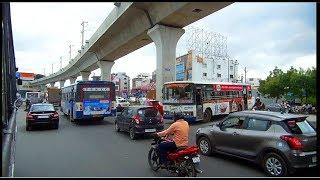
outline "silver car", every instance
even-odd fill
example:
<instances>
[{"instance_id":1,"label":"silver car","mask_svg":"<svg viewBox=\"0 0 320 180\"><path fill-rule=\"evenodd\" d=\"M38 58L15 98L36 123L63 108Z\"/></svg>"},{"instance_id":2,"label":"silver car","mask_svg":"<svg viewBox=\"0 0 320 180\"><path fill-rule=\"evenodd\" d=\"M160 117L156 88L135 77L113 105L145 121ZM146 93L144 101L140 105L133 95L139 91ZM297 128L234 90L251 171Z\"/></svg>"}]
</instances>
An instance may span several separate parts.
<instances>
[{"instance_id":1,"label":"silver car","mask_svg":"<svg viewBox=\"0 0 320 180\"><path fill-rule=\"evenodd\" d=\"M316 132L314 127L306 120L307 116L304 116L277 112L263 111L243 111L233 113L228 116L221 122L197 130L196 137L196 141L202 154L209 155L213 152L221 153L249 160L261 165L267 175L272 176L285 176L292 173L298 168L312 167L316 166Z\"/></svg>"}]
</instances>

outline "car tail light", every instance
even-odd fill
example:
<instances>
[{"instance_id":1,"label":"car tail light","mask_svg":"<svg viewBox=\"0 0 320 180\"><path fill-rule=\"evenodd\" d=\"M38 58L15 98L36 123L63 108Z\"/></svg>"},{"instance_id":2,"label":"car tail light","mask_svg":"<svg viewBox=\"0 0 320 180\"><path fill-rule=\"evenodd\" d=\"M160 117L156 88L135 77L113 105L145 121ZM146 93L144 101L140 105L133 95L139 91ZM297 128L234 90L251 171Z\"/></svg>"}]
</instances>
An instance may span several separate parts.
<instances>
[{"instance_id":1,"label":"car tail light","mask_svg":"<svg viewBox=\"0 0 320 180\"><path fill-rule=\"evenodd\" d=\"M27 119L29 120L33 120L34 119L32 114L30 113L27 114Z\"/></svg>"},{"instance_id":2,"label":"car tail light","mask_svg":"<svg viewBox=\"0 0 320 180\"><path fill-rule=\"evenodd\" d=\"M138 124L140 123L141 119L139 115L135 115L132 117L134 121Z\"/></svg>"},{"instance_id":3,"label":"car tail light","mask_svg":"<svg viewBox=\"0 0 320 180\"><path fill-rule=\"evenodd\" d=\"M58 118L59 116L60 115L56 112L54 112L53 116L54 118Z\"/></svg>"},{"instance_id":4,"label":"car tail light","mask_svg":"<svg viewBox=\"0 0 320 180\"><path fill-rule=\"evenodd\" d=\"M299 138L292 136L288 135L284 135L280 137L282 140L286 141L292 150L300 150L304 147L303 146Z\"/></svg>"}]
</instances>

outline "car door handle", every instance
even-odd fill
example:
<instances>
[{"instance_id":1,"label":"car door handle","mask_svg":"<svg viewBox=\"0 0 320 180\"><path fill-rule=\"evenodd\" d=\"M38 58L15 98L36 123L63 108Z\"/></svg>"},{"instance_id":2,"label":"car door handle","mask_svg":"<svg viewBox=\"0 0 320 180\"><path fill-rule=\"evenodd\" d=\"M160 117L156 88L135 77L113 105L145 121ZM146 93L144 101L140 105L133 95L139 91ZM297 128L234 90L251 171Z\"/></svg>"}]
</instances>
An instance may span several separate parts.
<instances>
[{"instance_id":1,"label":"car door handle","mask_svg":"<svg viewBox=\"0 0 320 180\"><path fill-rule=\"evenodd\" d=\"M232 135L240 135L238 133L234 132L233 131Z\"/></svg>"}]
</instances>

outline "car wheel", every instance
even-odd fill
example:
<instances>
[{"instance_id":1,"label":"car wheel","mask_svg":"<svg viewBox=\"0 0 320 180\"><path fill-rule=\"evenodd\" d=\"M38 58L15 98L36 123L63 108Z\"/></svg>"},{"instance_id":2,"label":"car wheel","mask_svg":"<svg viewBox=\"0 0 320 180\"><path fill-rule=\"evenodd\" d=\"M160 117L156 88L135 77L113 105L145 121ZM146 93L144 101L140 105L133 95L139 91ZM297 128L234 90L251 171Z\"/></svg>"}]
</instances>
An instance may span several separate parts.
<instances>
[{"instance_id":1,"label":"car wheel","mask_svg":"<svg viewBox=\"0 0 320 180\"><path fill-rule=\"evenodd\" d=\"M209 122L211 119L212 118L212 114L210 110L208 109L206 109L204 113L203 118L204 122Z\"/></svg>"},{"instance_id":2,"label":"car wheel","mask_svg":"<svg viewBox=\"0 0 320 180\"><path fill-rule=\"evenodd\" d=\"M129 132L131 140L132 140L136 139L136 135L135 130L134 128L130 128Z\"/></svg>"},{"instance_id":3,"label":"car wheel","mask_svg":"<svg viewBox=\"0 0 320 180\"><path fill-rule=\"evenodd\" d=\"M54 125L54 129L58 129L59 127L59 123L55 123Z\"/></svg>"},{"instance_id":4,"label":"car wheel","mask_svg":"<svg viewBox=\"0 0 320 180\"><path fill-rule=\"evenodd\" d=\"M200 152L204 155L209 156L211 153L212 149L211 144L209 139L205 137L201 137L198 141L198 146L200 150Z\"/></svg>"},{"instance_id":5,"label":"car wheel","mask_svg":"<svg viewBox=\"0 0 320 180\"><path fill-rule=\"evenodd\" d=\"M120 132L120 128L118 126L117 122L115 122L115 130L118 132Z\"/></svg>"},{"instance_id":6,"label":"car wheel","mask_svg":"<svg viewBox=\"0 0 320 180\"><path fill-rule=\"evenodd\" d=\"M262 163L263 168L265 172L268 176L278 177L283 176L287 176L288 174L288 170L287 165L282 157L275 153L268 153L268 154L264 156Z\"/></svg>"},{"instance_id":7,"label":"car wheel","mask_svg":"<svg viewBox=\"0 0 320 180\"><path fill-rule=\"evenodd\" d=\"M26 131L31 131L32 129L33 128L29 125L26 125Z\"/></svg>"}]
</instances>

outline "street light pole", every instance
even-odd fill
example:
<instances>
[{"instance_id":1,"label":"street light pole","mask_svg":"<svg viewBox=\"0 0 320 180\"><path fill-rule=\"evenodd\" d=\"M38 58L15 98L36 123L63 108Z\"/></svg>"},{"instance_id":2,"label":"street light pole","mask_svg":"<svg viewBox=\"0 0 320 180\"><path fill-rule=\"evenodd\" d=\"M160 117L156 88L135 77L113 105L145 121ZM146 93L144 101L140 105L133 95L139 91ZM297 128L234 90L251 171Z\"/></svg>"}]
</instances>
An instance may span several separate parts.
<instances>
[{"instance_id":1,"label":"street light pole","mask_svg":"<svg viewBox=\"0 0 320 180\"><path fill-rule=\"evenodd\" d=\"M82 37L81 42L81 46L83 46L84 38L84 30L85 32L84 27L85 23L89 23L88 22L82 21L81 26L82 24L82 32L81 30Z\"/></svg>"}]
</instances>

